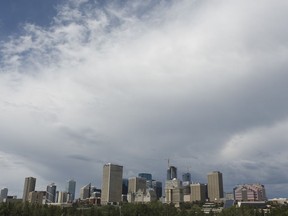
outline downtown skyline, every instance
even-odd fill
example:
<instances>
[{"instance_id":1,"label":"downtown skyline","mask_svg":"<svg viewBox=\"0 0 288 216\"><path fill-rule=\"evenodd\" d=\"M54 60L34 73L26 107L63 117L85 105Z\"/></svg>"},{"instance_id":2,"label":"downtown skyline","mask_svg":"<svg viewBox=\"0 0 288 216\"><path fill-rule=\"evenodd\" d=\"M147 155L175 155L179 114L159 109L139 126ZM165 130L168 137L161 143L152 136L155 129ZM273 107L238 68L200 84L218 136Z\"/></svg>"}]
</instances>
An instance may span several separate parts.
<instances>
[{"instance_id":1,"label":"downtown skyline","mask_svg":"<svg viewBox=\"0 0 288 216\"><path fill-rule=\"evenodd\" d=\"M230 1L182 0L178 1L162 0L135 1L57 0L42 2L34 0L16 1L0 1L0 166L3 176L0 181L0 187L9 187L9 194L22 196L23 179L29 175L37 178L37 188L44 188L53 181L65 190L65 180L74 178L77 182L77 187L89 183L100 186L102 179L102 165L108 162L124 165L123 176L136 176L141 172L151 173L153 178L165 182L168 157L179 173L191 172L192 181L205 182L206 174L213 170L219 170L223 173L224 191L229 191L237 184L260 182L265 185L268 197L288 197L287 155L288 105L287 87L288 73L288 34L285 21L288 17L288 3L284 1Z\"/></svg>"}]
</instances>

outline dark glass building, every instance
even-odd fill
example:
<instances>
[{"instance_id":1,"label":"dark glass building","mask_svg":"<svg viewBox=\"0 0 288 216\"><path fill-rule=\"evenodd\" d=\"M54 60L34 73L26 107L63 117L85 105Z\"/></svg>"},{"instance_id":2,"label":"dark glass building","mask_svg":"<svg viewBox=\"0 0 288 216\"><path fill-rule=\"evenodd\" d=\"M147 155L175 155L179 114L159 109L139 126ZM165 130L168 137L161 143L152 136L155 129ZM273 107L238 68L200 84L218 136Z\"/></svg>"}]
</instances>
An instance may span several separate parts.
<instances>
[{"instance_id":1,"label":"dark glass building","mask_svg":"<svg viewBox=\"0 0 288 216\"><path fill-rule=\"evenodd\" d=\"M177 168L173 166L169 166L169 168L167 170L167 179L165 180L171 180L175 178L177 179Z\"/></svg>"}]
</instances>

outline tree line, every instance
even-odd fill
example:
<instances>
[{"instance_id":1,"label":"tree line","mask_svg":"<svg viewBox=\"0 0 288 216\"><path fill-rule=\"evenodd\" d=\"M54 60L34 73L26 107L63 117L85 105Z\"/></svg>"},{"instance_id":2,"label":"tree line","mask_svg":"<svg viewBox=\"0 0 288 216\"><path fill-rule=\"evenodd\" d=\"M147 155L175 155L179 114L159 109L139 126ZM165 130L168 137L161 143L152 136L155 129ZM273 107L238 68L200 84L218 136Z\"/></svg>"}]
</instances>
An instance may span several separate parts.
<instances>
[{"instance_id":1,"label":"tree line","mask_svg":"<svg viewBox=\"0 0 288 216\"><path fill-rule=\"evenodd\" d=\"M138 204L124 203L118 206L107 205L105 206L79 206L77 203L72 205L72 207L62 207L58 206L26 203L0 203L0 216L204 216L211 215L224 216L273 216L288 216L288 206L283 205L274 207L270 209L270 212L266 213L263 210L245 207L238 208L234 206L230 208L226 209L219 213L213 213L212 211L208 214L204 213L199 205L192 204L181 205L179 209L172 205L164 204L160 202L155 202L144 204Z\"/></svg>"}]
</instances>

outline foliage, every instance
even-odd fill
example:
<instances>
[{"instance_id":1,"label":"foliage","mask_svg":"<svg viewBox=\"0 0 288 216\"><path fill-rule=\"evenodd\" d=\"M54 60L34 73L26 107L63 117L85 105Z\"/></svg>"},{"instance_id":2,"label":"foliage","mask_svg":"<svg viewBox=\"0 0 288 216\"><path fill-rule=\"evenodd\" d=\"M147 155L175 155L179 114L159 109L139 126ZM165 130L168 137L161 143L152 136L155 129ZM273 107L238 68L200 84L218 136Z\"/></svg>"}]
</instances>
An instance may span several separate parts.
<instances>
[{"instance_id":1,"label":"foliage","mask_svg":"<svg viewBox=\"0 0 288 216\"><path fill-rule=\"evenodd\" d=\"M233 207L227 209L223 209L222 213L216 213L214 214L211 210L210 214L206 214L202 211L200 206L196 204L184 204L177 208L173 205L163 204L159 202L150 202L152 203L144 204L140 203L136 204L127 203L123 203L119 206L114 206L110 205L104 206L80 206L74 205L71 207L62 208L57 206L43 205L39 204L21 203L0 203L0 216L197 216L211 215L224 216L269 216L273 215L282 216L288 216L288 206L284 205L272 206L269 214L269 212L265 214L263 210L244 207L239 208Z\"/></svg>"}]
</instances>

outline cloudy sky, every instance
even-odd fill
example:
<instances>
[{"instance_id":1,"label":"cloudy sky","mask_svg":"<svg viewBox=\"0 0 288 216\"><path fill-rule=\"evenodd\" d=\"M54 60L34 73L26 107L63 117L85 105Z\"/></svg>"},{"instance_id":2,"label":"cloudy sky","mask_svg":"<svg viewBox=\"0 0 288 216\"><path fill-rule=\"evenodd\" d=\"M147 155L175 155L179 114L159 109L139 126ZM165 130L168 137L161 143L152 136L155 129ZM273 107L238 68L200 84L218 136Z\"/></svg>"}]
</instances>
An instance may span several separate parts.
<instances>
[{"instance_id":1,"label":"cloudy sky","mask_svg":"<svg viewBox=\"0 0 288 216\"><path fill-rule=\"evenodd\" d=\"M288 197L288 191L288 37L288 2L281 0L242 0L186 0L172 1L166 0L126 1L68 0L10 0L0 2L0 162L1 173L0 187L8 187L10 195L22 196L24 178L31 175L37 178L36 190L44 190L47 184L55 182L60 190L64 190L65 181L73 177L77 182L77 190L88 182L101 188L102 170L103 164L109 162L124 165L124 177L134 176L141 172L150 172L156 180L164 180L167 166L167 157L178 169L178 175L190 171L193 181L206 183L207 172L218 170L223 173L225 191L230 192L236 184L260 182L265 185L269 197Z\"/></svg>"}]
</instances>

